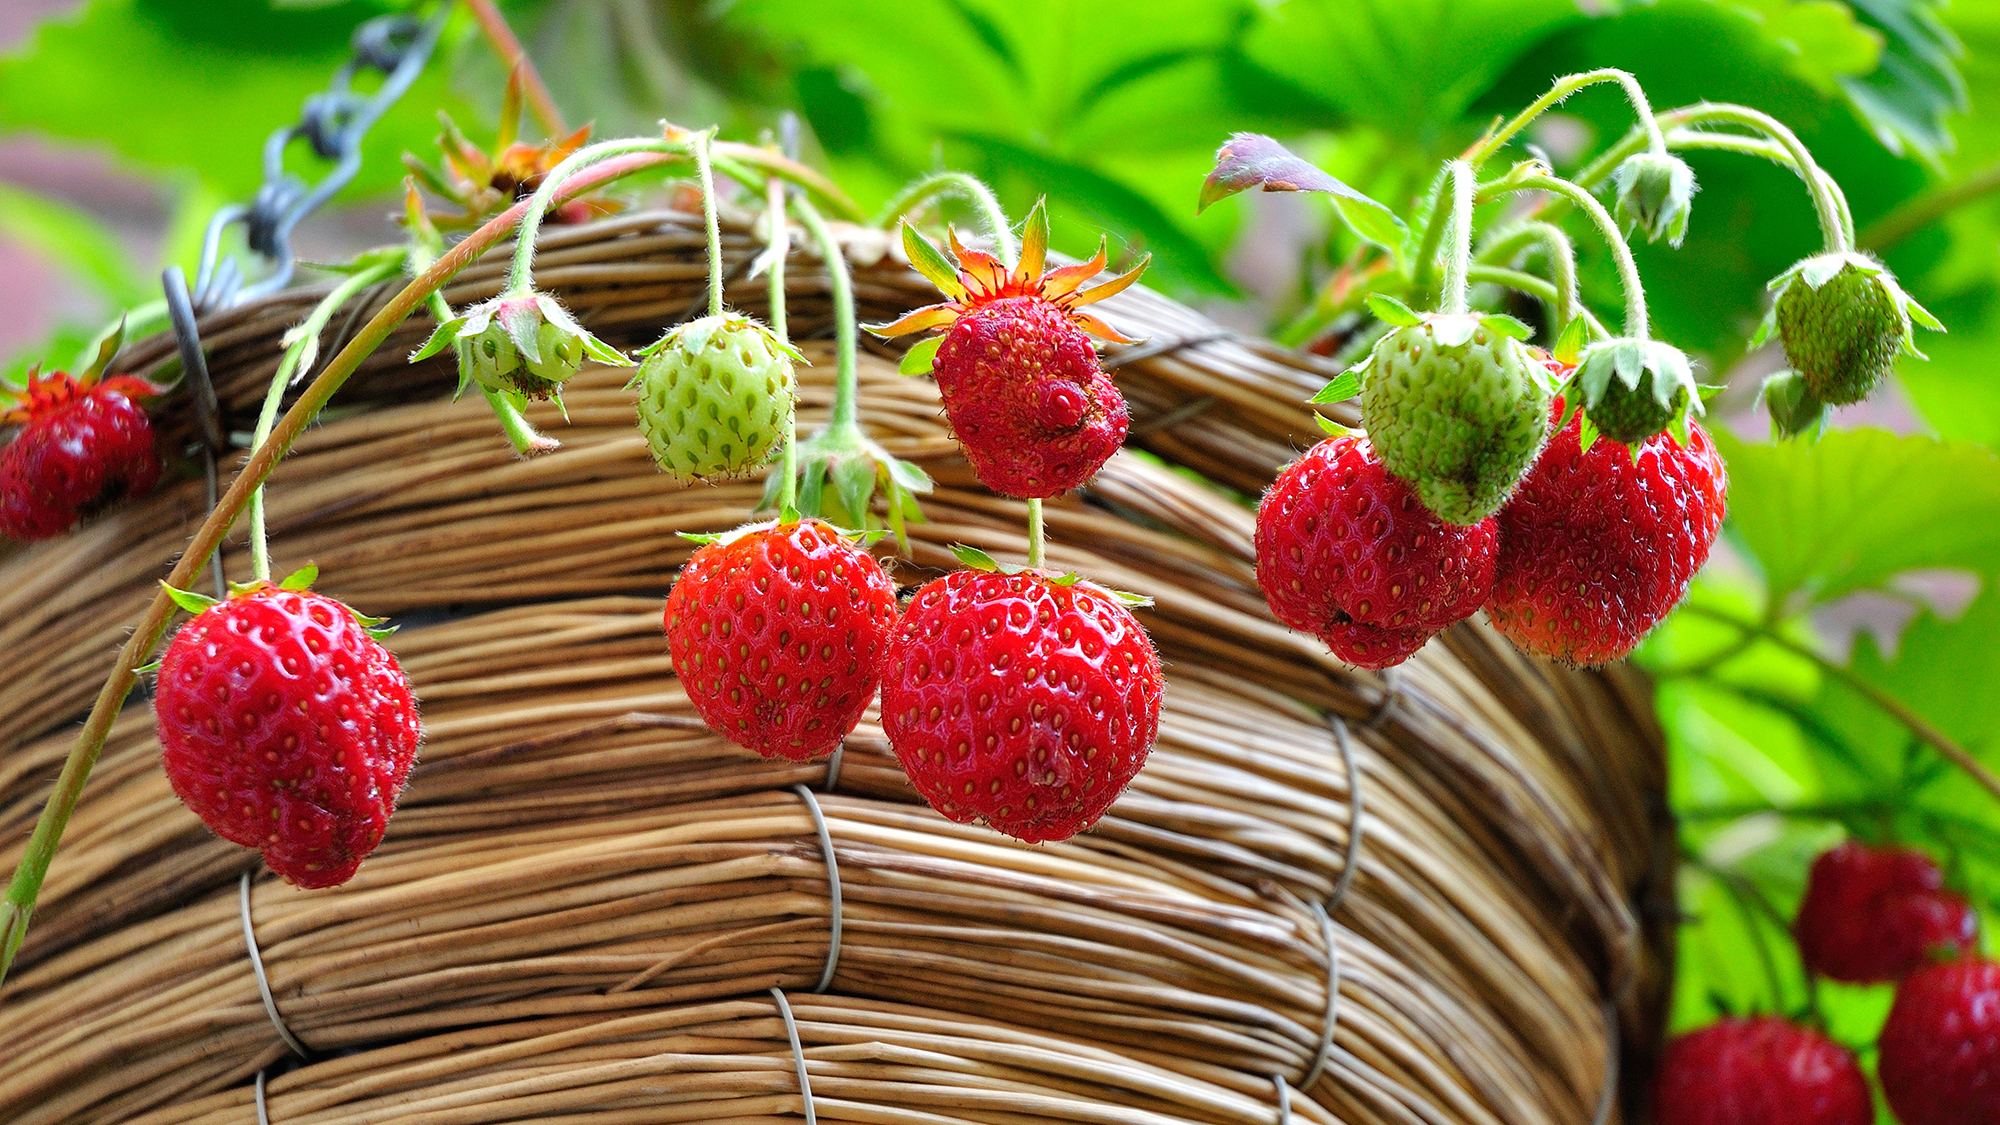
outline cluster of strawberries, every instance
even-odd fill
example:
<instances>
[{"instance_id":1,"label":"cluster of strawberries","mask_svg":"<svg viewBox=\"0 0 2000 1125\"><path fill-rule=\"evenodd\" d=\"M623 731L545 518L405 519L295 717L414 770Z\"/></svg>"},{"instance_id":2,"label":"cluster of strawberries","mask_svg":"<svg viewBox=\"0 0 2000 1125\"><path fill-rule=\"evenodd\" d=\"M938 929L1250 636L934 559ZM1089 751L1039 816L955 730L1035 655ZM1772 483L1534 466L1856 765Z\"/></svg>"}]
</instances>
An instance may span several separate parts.
<instances>
[{"instance_id":1,"label":"cluster of strawberries","mask_svg":"<svg viewBox=\"0 0 2000 1125\"><path fill-rule=\"evenodd\" d=\"M1028 842L1062 840L1095 823L1143 766L1157 732L1163 681L1152 642L1118 595L1066 573L1001 567L969 548L959 553L969 566L919 587L899 616L895 587L877 560L851 538L819 519L783 519L711 541L694 553L670 595L663 620L674 663L695 708L714 730L768 757L806 759L830 753L854 727L880 688L884 731L916 790L940 813L959 822L979 821ZM952 260L905 227L912 259L950 299L875 330L889 336L945 327L926 344L947 416L981 481L997 492L1034 502L1083 484L1121 446L1129 415L1085 333L1122 338L1080 307L1125 288L1139 270L1088 290L1080 287L1103 268L1104 258L1044 272L1048 225L1039 205L1029 218L1020 263L1012 268L951 238Z\"/></svg>"},{"instance_id":2,"label":"cluster of strawberries","mask_svg":"<svg viewBox=\"0 0 2000 1125\"><path fill-rule=\"evenodd\" d=\"M122 330L104 341L91 365L78 377L59 371L44 375L31 370L22 389L15 390L0 384L0 426L19 425L15 438L0 448L0 536L26 542L55 538L119 497L146 495L163 473L151 422L142 403L162 390L137 377L104 375L122 340Z\"/></svg>"},{"instance_id":3,"label":"cluster of strawberries","mask_svg":"<svg viewBox=\"0 0 2000 1125\"><path fill-rule=\"evenodd\" d=\"M1887 1101L1903 1125L1964 1125L2000 1121L2000 962L1975 956L1977 916L1963 898L1945 889L1941 869L1923 853L1849 842L1824 853L1815 861L1793 929L1807 973L1851 984L1897 983L1895 999L1878 1041L1878 1075ZM1776 1016L1726 1019L1673 1040L1663 1056L1653 1092L1653 1119L1661 1125L1871 1125L1877 1118L1872 1094L1853 1053L1815 1030Z\"/></svg>"}]
</instances>

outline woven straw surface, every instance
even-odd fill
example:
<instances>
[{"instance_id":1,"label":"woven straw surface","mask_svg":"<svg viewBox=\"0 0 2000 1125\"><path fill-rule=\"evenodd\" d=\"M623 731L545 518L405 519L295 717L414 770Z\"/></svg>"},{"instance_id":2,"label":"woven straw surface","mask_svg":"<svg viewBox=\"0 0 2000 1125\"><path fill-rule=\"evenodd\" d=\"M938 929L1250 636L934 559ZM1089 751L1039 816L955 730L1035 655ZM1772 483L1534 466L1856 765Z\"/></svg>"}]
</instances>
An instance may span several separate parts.
<instances>
[{"instance_id":1,"label":"woven straw surface","mask_svg":"<svg viewBox=\"0 0 2000 1125\"><path fill-rule=\"evenodd\" d=\"M618 370L585 370L568 392L569 421L536 411L563 450L518 462L477 400L449 403L450 369L401 362L431 326L411 321L378 353L279 469L269 490L276 565L319 564L325 591L408 626L391 641L423 700L427 745L385 845L345 889L302 893L263 875L252 886L253 928L281 1018L319 1061L290 1071L246 952L237 881L257 857L211 836L168 791L144 700L127 706L73 822L14 975L0 991L0 1120L254 1123L253 1075L267 1067L270 1121L790 1121L804 1117L794 1056L769 987L791 997L818 1119L860 1122L1276 1122L1445 1125L1621 1120L1606 1075L1642 1069L1656 1030L1667 958L1661 917L1671 853L1661 810L1661 752L1645 688L1627 671L1575 672L1525 660L1477 622L1450 630L1394 679L1350 671L1267 618L1251 567L1249 496L1317 433L1303 402L1330 373L1317 361L1229 335L1183 307L1136 289L1104 305L1107 319L1146 342L1109 355L1134 409L1134 444L1080 494L1049 505L1050 563L1157 599L1142 615L1168 665L1165 717L1151 763L1099 828L1062 845L1029 847L936 817L909 790L870 713L839 764L764 762L709 734L692 715L659 636L660 597L691 548L674 534L741 523L762 487L754 480L681 490L652 469ZM184 480L54 543L0 553L0 861L11 865L117 643L203 510L200 481ZM609 340L644 343L699 302L704 268L698 219L643 212L545 237L537 277ZM895 577L907 589L946 567L955 541L1019 562L1024 506L981 490L955 449L929 383L862 355L863 418L880 441L939 480ZM308 287L203 322L229 428L246 431L287 329L325 289ZM799 251L789 267L791 326L816 365L802 372L802 426L824 420L833 382L823 264ZM934 297L873 231L845 230L864 320L884 319ZM834 913L829 864L799 784L816 787L833 844L843 934L829 993L817 996ZM743 279L756 235L727 226L731 304L761 312L764 283ZM1316 913L1346 870L1355 787L1363 805L1354 879L1326 929ZM501 265L489 258L448 291L455 306L494 292ZM1333 1044L1318 1074L1332 956L1339 966ZM168 361L171 343L155 338L127 353L141 372ZM1329 715L1352 724L1356 778L1345 768ZM167 406L169 433L193 431L179 400ZM240 539L224 555L232 577L247 569Z\"/></svg>"}]
</instances>

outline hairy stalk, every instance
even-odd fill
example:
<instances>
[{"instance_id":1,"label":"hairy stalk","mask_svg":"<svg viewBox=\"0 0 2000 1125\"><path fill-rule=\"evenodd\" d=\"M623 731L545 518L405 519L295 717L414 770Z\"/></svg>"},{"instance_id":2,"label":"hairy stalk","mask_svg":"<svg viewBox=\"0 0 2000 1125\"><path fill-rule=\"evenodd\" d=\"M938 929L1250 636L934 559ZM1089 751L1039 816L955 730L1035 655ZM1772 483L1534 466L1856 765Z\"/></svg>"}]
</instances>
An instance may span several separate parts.
<instances>
[{"instance_id":1,"label":"hairy stalk","mask_svg":"<svg viewBox=\"0 0 2000 1125\"><path fill-rule=\"evenodd\" d=\"M1792 640L1767 624L1745 621L1729 613L1698 605L1687 605L1686 611L1728 625L1766 641L1787 652L1807 660L1901 724L1920 740L1928 744L1996 798L2000 800L2000 778L1965 749L1899 700L1842 665L1835 663L1808 646Z\"/></svg>"},{"instance_id":2,"label":"hairy stalk","mask_svg":"<svg viewBox=\"0 0 2000 1125\"><path fill-rule=\"evenodd\" d=\"M433 292L513 230L530 207L521 202L474 231L404 288L349 341L309 384L273 428L268 440L252 452L228 489L192 537L164 583L187 589L250 499L304 429L361 364ZM116 717L137 678L137 668L160 640L176 607L163 589L157 593L128 637L73 744L0 906L0 982L4 980L27 930L38 893L57 846ZM630 174L668 162L672 157L658 153L640 153L602 164L575 178L566 190L572 196Z\"/></svg>"},{"instance_id":3,"label":"hairy stalk","mask_svg":"<svg viewBox=\"0 0 2000 1125\"><path fill-rule=\"evenodd\" d=\"M1549 308L1573 307L1575 316L1581 318L1592 339L1606 339L1611 334L1589 309L1573 305L1573 297L1566 297L1559 285L1525 271L1474 262L1467 270L1470 281L1495 284L1516 290L1535 298ZM1561 325L1549 334L1552 340L1560 335Z\"/></svg>"},{"instance_id":4,"label":"hairy stalk","mask_svg":"<svg viewBox=\"0 0 2000 1125\"><path fill-rule=\"evenodd\" d=\"M776 176L799 186L817 198L837 216L848 221L861 222L866 217L850 197L822 173L793 159L769 150L741 142L716 140L711 144L711 159L716 170L737 180L752 191L763 191L767 177Z\"/></svg>"},{"instance_id":5,"label":"hairy stalk","mask_svg":"<svg viewBox=\"0 0 2000 1125\"><path fill-rule=\"evenodd\" d=\"M1467 275L1470 259L1476 174L1471 165L1463 161L1452 161L1447 166L1447 185L1452 201L1452 233L1440 298L1441 311L1448 313L1465 313L1469 306L1469 285Z\"/></svg>"},{"instance_id":6,"label":"hairy stalk","mask_svg":"<svg viewBox=\"0 0 2000 1125\"><path fill-rule=\"evenodd\" d=\"M1000 256L1010 268L1016 263L1018 251L1007 216L989 187L976 178L964 172L938 172L911 183L891 198L876 218L874 225L886 229L898 219L938 197L955 196L972 205L978 212Z\"/></svg>"},{"instance_id":7,"label":"hairy stalk","mask_svg":"<svg viewBox=\"0 0 2000 1125\"><path fill-rule=\"evenodd\" d=\"M295 341L286 349L263 402L253 436L253 452L267 441L275 424L284 393L299 373L298 369L308 351L317 351L317 340L336 311L363 290L398 273L402 267L400 259L380 263L348 276L317 305L311 313L293 332ZM272 575L268 546L263 487L261 483L251 494L248 506L249 538L253 580L269 581Z\"/></svg>"},{"instance_id":8,"label":"hairy stalk","mask_svg":"<svg viewBox=\"0 0 2000 1125\"><path fill-rule=\"evenodd\" d=\"M1557 80L1549 91L1469 151L1463 159L1476 169L1536 118L1571 95L1591 85L1603 83L1618 83L1631 103L1650 151L1664 154L1667 149L1662 131L1642 88L1631 73L1618 69L1606 68L1564 76Z\"/></svg>"},{"instance_id":9,"label":"hairy stalk","mask_svg":"<svg viewBox=\"0 0 2000 1125\"><path fill-rule=\"evenodd\" d=\"M708 281L709 315L720 316L723 311L723 260L720 239L718 211L710 156L713 130L695 135L693 145L701 191L708 250Z\"/></svg>"},{"instance_id":10,"label":"hairy stalk","mask_svg":"<svg viewBox=\"0 0 2000 1125\"><path fill-rule=\"evenodd\" d=\"M781 343L790 344L787 322L785 274L790 245L789 219L786 208L786 190L783 182L774 177L767 180L766 191L767 214L770 226L771 260L769 290L769 316L771 329ZM794 411L792 423L784 436L779 470L782 474L778 498L779 513L795 508L797 487L797 423Z\"/></svg>"},{"instance_id":11,"label":"hairy stalk","mask_svg":"<svg viewBox=\"0 0 2000 1125\"><path fill-rule=\"evenodd\" d=\"M1502 232L1473 259L1476 264L1490 271L1493 264L1503 262L1517 250L1540 244L1549 260L1553 283L1553 296L1540 298L1552 309L1550 338L1559 337L1571 318L1585 316L1594 334L1602 334L1601 326L1578 301L1574 247L1567 233L1554 224L1530 219ZM1501 256L1489 256L1495 245L1510 246ZM1483 280L1496 280L1489 274Z\"/></svg>"},{"instance_id":12,"label":"hairy stalk","mask_svg":"<svg viewBox=\"0 0 2000 1125\"><path fill-rule=\"evenodd\" d=\"M546 134L551 138L559 138L568 132L561 113L546 85L518 39L492 0L463 0L501 63L511 71L520 74L529 106Z\"/></svg>"},{"instance_id":13,"label":"hairy stalk","mask_svg":"<svg viewBox=\"0 0 2000 1125\"><path fill-rule=\"evenodd\" d=\"M1635 339L1648 339L1649 325L1642 281L1630 248L1612 217L1595 197L1577 184L1557 177L1536 175L1510 179L1495 188L1495 195L1524 190L1548 191L1562 197L1585 212L1611 249L1618 269L1625 300L1624 334Z\"/></svg>"},{"instance_id":14,"label":"hairy stalk","mask_svg":"<svg viewBox=\"0 0 2000 1125\"><path fill-rule=\"evenodd\" d=\"M620 156L644 153L668 155L685 159L690 153L690 143L659 138L632 138L607 141L585 147L565 159L548 173L540 187L527 203L520 225L520 231L505 290L510 294L525 293L533 288L532 265L540 227L557 193L561 191L565 182L583 169Z\"/></svg>"},{"instance_id":15,"label":"hairy stalk","mask_svg":"<svg viewBox=\"0 0 2000 1125\"><path fill-rule=\"evenodd\" d=\"M835 399L828 429L830 433L849 431L859 435L858 410L857 323L850 276L844 253L817 210L808 200L801 198L793 203L804 226L817 243L828 273L830 295L836 330L837 378Z\"/></svg>"},{"instance_id":16,"label":"hairy stalk","mask_svg":"<svg viewBox=\"0 0 2000 1125\"><path fill-rule=\"evenodd\" d=\"M1028 540L1027 565L1031 568L1038 568L1043 565L1045 541L1043 506L1043 501L1037 498L1027 500L1028 524Z\"/></svg>"}]
</instances>

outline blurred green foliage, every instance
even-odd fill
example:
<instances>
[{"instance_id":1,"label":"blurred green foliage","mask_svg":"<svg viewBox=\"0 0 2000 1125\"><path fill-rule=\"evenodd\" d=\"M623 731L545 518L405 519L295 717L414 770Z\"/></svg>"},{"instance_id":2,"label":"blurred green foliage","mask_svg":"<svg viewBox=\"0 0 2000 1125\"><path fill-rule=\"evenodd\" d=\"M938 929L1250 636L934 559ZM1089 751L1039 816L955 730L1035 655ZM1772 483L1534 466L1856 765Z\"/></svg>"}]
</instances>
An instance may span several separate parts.
<instances>
[{"instance_id":1,"label":"blurred green foliage","mask_svg":"<svg viewBox=\"0 0 2000 1125\"><path fill-rule=\"evenodd\" d=\"M521 0L506 7L572 121L595 120L600 136L649 130L660 117L752 137L792 108L808 123L808 151L869 207L918 174L949 166L987 178L1015 214L1046 193L1061 249L1085 251L1107 230L1125 253L1156 256L1149 281L1186 297L1229 298L1244 266L1305 280L1262 310L1274 329L1311 306L1315 288L1361 244L1320 202L1238 196L1196 217L1195 196L1217 145L1233 130L1269 132L1405 215L1447 157L1568 72L1613 65L1634 71L1660 109L1705 99L1745 102L1788 122L1847 190L1862 237L1952 329L1920 340L1931 361L1902 360L1900 387L1924 435L1842 430L1813 445L1772 446L1722 438L1733 476L1727 547L1639 658L1656 674L1687 858L1676 1026L1699 1024L1722 1010L1804 1010L1810 998L1785 928L1812 855L1845 833L1927 847L2000 923L2000 806L1836 674L1841 668L1914 708L1985 761L2000 766L2000 457L2000 57L2000 0L1665 0L1646 5L1566 0L711 0ZM167 256L185 262L205 214L255 190L260 147L345 56L348 32L389 0L89 0L75 17L50 23L0 66L0 129L106 150L181 201ZM1702 187L1684 247L1638 247L1658 330L1721 376L1738 362L1771 278L1819 244L1804 190L1790 172L1734 154L1689 153ZM397 152L429 147L437 109L490 131L503 73L461 18L431 74L374 130L352 199L382 197L402 178ZM116 307L142 299L155 263L131 263L87 214L11 189L0 191L0 232L62 263ZM1631 127L1631 112L1612 89L1579 94L1533 139L1569 171ZM1887 1007L1887 990L1824 988L1817 1000L1836 1036L1864 1051ZM1585 293L1602 316L1619 309L1608 257L1579 231ZM1844 652L1825 624L1868 597L1892 644L1864 632ZM1971 597L1946 605L1910 577L1945 568ZM1307 215L1303 238L1242 241L1280 214ZM1242 255L1297 252L1297 262L1247 261Z\"/></svg>"}]
</instances>

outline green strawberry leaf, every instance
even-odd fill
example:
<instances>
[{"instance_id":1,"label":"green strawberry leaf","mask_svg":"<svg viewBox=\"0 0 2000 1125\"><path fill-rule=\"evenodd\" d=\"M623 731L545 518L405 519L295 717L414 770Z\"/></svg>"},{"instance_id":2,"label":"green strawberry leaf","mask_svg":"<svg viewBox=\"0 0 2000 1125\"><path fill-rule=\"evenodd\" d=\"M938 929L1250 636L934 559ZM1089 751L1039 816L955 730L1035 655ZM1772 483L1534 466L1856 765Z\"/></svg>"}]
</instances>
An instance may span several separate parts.
<instances>
[{"instance_id":1,"label":"green strawberry leaf","mask_svg":"<svg viewBox=\"0 0 2000 1125\"><path fill-rule=\"evenodd\" d=\"M1391 295L1380 293L1370 293L1364 299L1365 305L1376 318L1386 323L1399 327L1409 327L1422 323L1422 318L1405 303Z\"/></svg>"},{"instance_id":2,"label":"green strawberry leaf","mask_svg":"<svg viewBox=\"0 0 2000 1125\"><path fill-rule=\"evenodd\" d=\"M967 568L989 573L996 573L1000 571L999 564L988 554L980 549L963 544L953 544L951 549L955 557Z\"/></svg>"},{"instance_id":3,"label":"green strawberry leaf","mask_svg":"<svg viewBox=\"0 0 2000 1125\"><path fill-rule=\"evenodd\" d=\"M1308 401L1315 404L1336 403L1346 401L1355 397L1361 393L1361 379L1354 373L1348 370L1330 381Z\"/></svg>"},{"instance_id":4,"label":"green strawberry leaf","mask_svg":"<svg viewBox=\"0 0 2000 1125\"><path fill-rule=\"evenodd\" d=\"M800 512L793 504L787 503L781 508L778 518L779 525L788 525L800 522L801 518Z\"/></svg>"},{"instance_id":5,"label":"green strawberry leaf","mask_svg":"<svg viewBox=\"0 0 2000 1125\"><path fill-rule=\"evenodd\" d=\"M216 599L191 591L179 589L162 581L161 585L173 602L180 608L190 614L197 615L218 604Z\"/></svg>"},{"instance_id":6,"label":"green strawberry leaf","mask_svg":"<svg viewBox=\"0 0 2000 1125\"><path fill-rule=\"evenodd\" d=\"M309 589L318 576L319 571L315 564L308 563L288 575L278 584L281 589L296 591Z\"/></svg>"},{"instance_id":7,"label":"green strawberry leaf","mask_svg":"<svg viewBox=\"0 0 2000 1125\"><path fill-rule=\"evenodd\" d=\"M1334 437L1353 436L1361 435L1364 431L1346 426L1324 415L1315 413L1314 417L1320 429L1327 434Z\"/></svg>"},{"instance_id":8,"label":"green strawberry leaf","mask_svg":"<svg viewBox=\"0 0 2000 1125\"><path fill-rule=\"evenodd\" d=\"M1518 340L1526 340L1532 337L1533 331L1529 326L1516 318L1505 314L1489 314L1479 317L1479 324L1497 335Z\"/></svg>"},{"instance_id":9,"label":"green strawberry leaf","mask_svg":"<svg viewBox=\"0 0 2000 1125\"><path fill-rule=\"evenodd\" d=\"M944 338L942 334L921 340L909 349L898 364L898 372L903 375L916 376L928 375L932 371L937 353Z\"/></svg>"},{"instance_id":10,"label":"green strawberry leaf","mask_svg":"<svg viewBox=\"0 0 2000 1125\"><path fill-rule=\"evenodd\" d=\"M1128 607L1149 607L1156 604L1153 598L1139 593L1110 588L1106 588L1106 592L1115 600Z\"/></svg>"},{"instance_id":11,"label":"green strawberry leaf","mask_svg":"<svg viewBox=\"0 0 2000 1125\"><path fill-rule=\"evenodd\" d=\"M710 545L722 541L724 536L720 534L708 533L699 533L682 531L677 533L680 538L695 543L703 545Z\"/></svg>"},{"instance_id":12,"label":"green strawberry leaf","mask_svg":"<svg viewBox=\"0 0 2000 1125\"><path fill-rule=\"evenodd\" d=\"M903 247L912 267L952 300L962 299L967 295L963 283L959 280L957 268L937 246L917 232L912 225L905 220L901 225Z\"/></svg>"},{"instance_id":13,"label":"green strawberry leaf","mask_svg":"<svg viewBox=\"0 0 2000 1125\"><path fill-rule=\"evenodd\" d=\"M1551 350L1552 357L1561 363L1574 365L1588 339L1588 328L1583 318L1579 317L1570 321L1563 329Z\"/></svg>"},{"instance_id":14,"label":"green strawberry leaf","mask_svg":"<svg viewBox=\"0 0 2000 1125\"><path fill-rule=\"evenodd\" d=\"M157 673L163 664L163 658L158 658L152 661L134 668L133 671L135 675L143 675Z\"/></svg>"},{"instance_id":15,"label":"green strawberry leaf","mask_svg":"<svg viewBox=\"0 0 2000 1125\"><path fill-rule=\"evenodd\" d=\"M1072 571L1047 580L1053 585L1066 588L1075 586L1081 579L1081 574Z\"/></svg>"}]
</instances>

